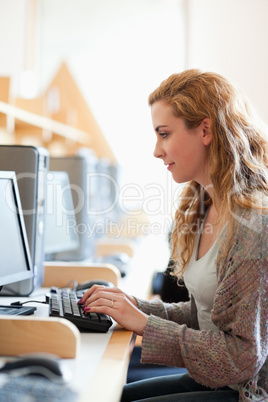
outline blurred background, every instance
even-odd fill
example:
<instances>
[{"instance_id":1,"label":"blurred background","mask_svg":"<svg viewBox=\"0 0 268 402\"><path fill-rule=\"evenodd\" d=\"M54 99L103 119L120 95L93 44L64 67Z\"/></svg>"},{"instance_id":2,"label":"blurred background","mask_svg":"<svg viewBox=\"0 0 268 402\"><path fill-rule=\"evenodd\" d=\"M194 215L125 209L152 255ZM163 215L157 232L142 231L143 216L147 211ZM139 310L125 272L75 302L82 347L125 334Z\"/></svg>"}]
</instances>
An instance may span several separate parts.
<instances>
[{"instance_id":1,"label":"blurred background","mask_svg":"<svg viewBox=\"0 0 268 402\"><path fill-rule=\"evenodd\" d=\"M268 0L7 0L0 0L0 77L9 77L8 103L57 120L96 137L104 137L102 151L99 144L94 147L97 155L113 159L122 167L122 182L123 196L131 207L142 207L152 222L161 222L151 230L167 232L169 219L177 189L162 163L153 157L155 137L152 127L149 108L147 103L148 95L170 74L189 68L199 68L221 73L246 92L262 118L268 123ZM93 119L93 129L79 123L80 104L70 107L60 114L60 108L65 96L60 97L53 82L60 70L63 75L62 94L72 80L84 100ZM65 139L65 148L55 140L52 145L52 134L43 130L41 139L31 131L31 138L25 134L28 128L24 126L24 136L20 136L20 142L47 146L51 154L59 155L68 152L75 146L70 139ZM0 143L10 143L12 136L12 122L1 131ZM95 143L89 141L88 147Z\"/></svg>"}]
</instances>

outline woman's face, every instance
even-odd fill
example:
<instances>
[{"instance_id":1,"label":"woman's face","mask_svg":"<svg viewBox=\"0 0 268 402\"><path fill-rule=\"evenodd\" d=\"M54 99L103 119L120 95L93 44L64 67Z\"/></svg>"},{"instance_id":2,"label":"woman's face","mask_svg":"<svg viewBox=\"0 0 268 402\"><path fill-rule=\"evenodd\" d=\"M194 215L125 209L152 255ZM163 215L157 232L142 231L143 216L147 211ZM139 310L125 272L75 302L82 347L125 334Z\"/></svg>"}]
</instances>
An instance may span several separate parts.
<instances>
[{"instance_id":1,"label":"woman's face","mask_svg":"<svg viewBox=\"0 0 268 402\"><path fill-rule=\"evenodd\" d=\"M212 138L209 127L210 122L208 118L203 120L201 124L197 127L192 129L187 128L183 119L174 116L172 109L167 103L161 100L153 103L151 110L153 126L157 137L154 153L154 157L162 159L167 168L172 174L174 181L178 183L183 183L194 180L205 187L210 183L209 177L207 158L207 154L206 150Z\"/></svg>"}]
</instances>

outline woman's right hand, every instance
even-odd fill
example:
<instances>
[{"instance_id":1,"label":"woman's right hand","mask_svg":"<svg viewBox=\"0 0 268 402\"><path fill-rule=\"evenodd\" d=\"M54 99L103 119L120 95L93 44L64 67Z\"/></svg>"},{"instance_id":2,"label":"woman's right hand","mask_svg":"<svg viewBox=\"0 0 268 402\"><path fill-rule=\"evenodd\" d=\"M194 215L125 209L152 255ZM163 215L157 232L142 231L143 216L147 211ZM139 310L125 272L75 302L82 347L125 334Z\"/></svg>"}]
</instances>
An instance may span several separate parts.
<instances>
[{"instance_id":1,"label":"woman's right hand","mask_svg":"<svg viewBox=\"0 0 268 402\"><path fill-rule=\"evenodd\" d=\"M117 287L112 288L98 285L93 285L83 296L79 302L83 307L85 313L90 312L103 313L110 316L119 324L126 329L134 331L137 335L142 335L147 321L148 317L145 313L138 309L135 297L129 295L125 293Z\"/></svg>"},{"instance_id":2,"label":"woman's right hand","mask_svg":"<svg viewBox=\"0 0 268 402\"><path fill-rule=\"evenodd\" d=\"M110 287L102 285L93 285L91 288L86 291L80 301L81 303L79 304L84 304L87 299L94 293L97 291L102 290L120 294L125 296L126 297L137 307L137 303L135 297L127 294L120 289L116 287Z\"/></svg>"}]
</instances>

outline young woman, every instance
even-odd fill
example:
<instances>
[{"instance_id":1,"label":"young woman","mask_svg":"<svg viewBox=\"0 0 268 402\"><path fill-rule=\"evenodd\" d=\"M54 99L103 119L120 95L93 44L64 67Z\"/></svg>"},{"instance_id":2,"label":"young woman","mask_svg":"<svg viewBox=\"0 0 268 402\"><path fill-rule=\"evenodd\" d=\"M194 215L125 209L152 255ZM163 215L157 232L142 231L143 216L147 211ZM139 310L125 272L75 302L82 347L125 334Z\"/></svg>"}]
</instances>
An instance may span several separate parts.
<instances>
[{"instance_id":1,"label":"young woman","mask_svg":"<svg viewBox=\"0 0 268 402\"><path fill-rule=\"evenodd\" d=\"M174 274L183 279L191 296L190 302L167 304L159 300L143 301L126 294L117 288L103 288L96 285L86 293L81 301L86 311L107 313L123 326L143 336L141 361L188 368L188 375L161 377L128 384L124 388L122 401L144 400L149 401L268 401L268 220L267 210L268 188L268 146L267 135L258 125L247 101L228 81L218 74L202 72L198 70L189 70L182 73L173 75L163 82L149 97L156 140L154 156L162 160L177 183L186 183L176 212L172 237L172 258L174 262Z\"/></svg>"}]
</instances>

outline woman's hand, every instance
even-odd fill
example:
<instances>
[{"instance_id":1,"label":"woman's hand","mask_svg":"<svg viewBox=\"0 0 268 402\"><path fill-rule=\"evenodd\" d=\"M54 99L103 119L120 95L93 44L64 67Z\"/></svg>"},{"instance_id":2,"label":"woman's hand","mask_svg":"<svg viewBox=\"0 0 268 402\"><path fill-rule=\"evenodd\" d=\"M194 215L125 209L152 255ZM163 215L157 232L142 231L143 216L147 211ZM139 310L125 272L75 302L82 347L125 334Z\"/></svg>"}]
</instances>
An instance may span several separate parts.
<instances>
[{"instance_id":1,"label":"woman's hand","mask_svg":"<svg viewBox=\"0 0 268 402\"><path fill-rule=\"evenodd\" d=\"M143 335L144 328L148 319L148 315L147 315L137 308L137 303L135 298L126 294L118 288L111 288L97 285L93 285L83 296L79 303L83 305L84 312L104 313L110 316L119 324L126 329L134 331L138 335Z\"/></svg>"}]
</instances>

